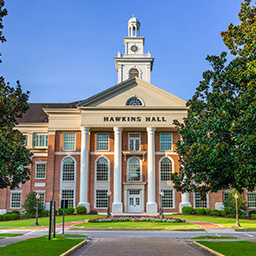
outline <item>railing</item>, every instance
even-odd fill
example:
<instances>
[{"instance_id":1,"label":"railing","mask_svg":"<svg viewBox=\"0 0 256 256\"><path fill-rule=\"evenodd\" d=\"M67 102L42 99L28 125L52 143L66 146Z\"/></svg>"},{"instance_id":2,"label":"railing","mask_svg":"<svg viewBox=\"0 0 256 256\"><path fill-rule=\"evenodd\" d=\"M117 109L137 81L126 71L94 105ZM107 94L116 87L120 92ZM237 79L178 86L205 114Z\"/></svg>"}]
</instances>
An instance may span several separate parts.
<instances>
[{"instance_id":1,"label":"railing","mask_svg":"<svg viewBox=\"0 0 256 256\"><path fill-rule=\"evenodd\" d=\"M129 57L138 58L151 57L151 53L143 54L125 54L119 53L118 52L117 57Z\"/></svg>"}]
</instances>

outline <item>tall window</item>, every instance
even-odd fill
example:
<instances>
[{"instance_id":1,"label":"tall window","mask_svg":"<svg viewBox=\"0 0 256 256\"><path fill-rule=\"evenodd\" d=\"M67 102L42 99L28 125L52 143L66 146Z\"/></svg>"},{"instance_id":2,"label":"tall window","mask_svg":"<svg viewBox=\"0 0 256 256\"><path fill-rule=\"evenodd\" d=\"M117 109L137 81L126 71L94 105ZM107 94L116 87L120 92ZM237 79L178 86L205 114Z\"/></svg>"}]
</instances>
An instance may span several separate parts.
<instances>
[{"instance_id":1,"label":"tall window","mask_svg":"<svg viewBox=\"0 0 256 256\"><path fill-rule=\"evenodd\" d=\"M12 209L16 208L17 209L21 208L21 192L11 192L11 207Z\"/></svg>"},{"instance_id":2,"label":"tall window","mask_svg":"<svg viewBox=\"0 0 256 256\"><path fill-rule=\"evenodd\" d=\"M229 192L231 191L227 190L224 190L223 193L223 201L228 200L229 196Z\"/></svg>"},{"instance_id":3,"label":"tall window","mask_svg":"<svg viewBox=\"0 0 256 256\"><path fill-rule=\"evenodd\" d=\"M98 133L97 136L97 150L102 150L104 151L109 149L109 134L107 133L102 133L104 134Z\"/></svg>"},{"instance_id":4,"label":"tall window","mask_svg":"<svg viewBox=\"0 0 256 256\"><path fill-rule=\"evenodd\" d=\"M96 208L107 208L107 194L108 190L96 190Z\"/></svg>"},{"instance_id":5,"label":"tall window","mask_svg":"<svg viewBox=\"0 0 256 256\"><path fill-rule=\"evenodd\" d=\"M253 192L247 192L247 200L248 208L256 208L256 195L255 191Z\"/></svg>"},{"instance_id":6,"label":"tall window","mask_svg":"<svg viewBox=\"0 0 256 256\"><path fill-rule=\"evenodd\" d=\"M140 133L130 133L129 136L129 150L132 151L139 151L140 149Z\"/></svg>"},{"instance_id":7,"label":"tall window","mask_svg":"<svg viewBox=\"0 0 256 256\"><path fill-rule=\"evenodd\" d=\"M140 181L141 179L141 175L140 160L137 158L130 158L128 162L128 181Z\"/></svg>"},{"instance_id":8,"label":"tall window","mask_svg":"<svg viewBox=\"0 0 256 256\"><path fill-rule=\"evenodd\" d=\"M132 68L129 73L129 78L134 77L139 77L139 73L138 69L134 68Z\"/></svg>"},{"instance_id":9,"label":"tall window","mask_svg":"<svg viewBox=\"0 0 256 256\"><path fill-rule=\"evenodd\" d=\"M174 191L172 190L161 190L161 192L164 192L164 195L162 199L162 204L163 208L173 208L174 206L174 199L173 201L174 195Z\"/></svg>"},{"instance_id":10,"label":"tall window","mask_svg":"<svg viewBox=\"0 0 256 256\"><path fill-rule=\"evenodd\" d=\"M172 134L170 133L166 134L160 134L160 149L161 151L172 150Z\"/></svg>"},{"instance_id":11,"label":"tall window","mask_svg":"<svg viewBox=\"0 0 256 256\"><path fill-rule=\"evenodd\" d=\"M68 157L64 159L62 165L62 180L65 181L74 181L75 175L75 161L70 157Z\"/></svg>"},{"instance_id":12,"label":"tall window","mask_svg":"<svg viewBox=\"0 0 256 256\"><path fill-rule=\"evenodd\" d=\"M172 168L172 164L171 160L167 157L165 157L163 158L162 159L160 163L161 180L162 181L169 181L171 180Z\"/></svg>"},{"instance_id":13,"label":"tall window","mask_svg":"<svg viewBox=\"0 0 256 256\"><path fill-rule=\"evenodd\" d=\"M74 133L64 133L63 144L63 150L68 151L74 151L76 146L76 134Z\"/></svg>"},{"instance_id":14,"label":"tall window","mask_svg":"<svg viewBox=\"0 0 256 256\"><path fill-rule=\"evenodd\" d=\"M97 159L96 166L96 180L99 181L108 181L108 162L106 158L102 157L101 157Z\"/></svg>"},{"instance_id":15,"label":"tall window","mask_svg":"<svg viewBox=\"0 0 256 256\"><path fill-rule=\"evenodd\" d=\"M47 147L48 145L48 135L42 134L34 134L33 139L33 146L36 147Z\"/></svg>"},{"instance_id":16,"label":"tall window","mask_svg":"<svg viewBox=\"0 0 256 256\"><path fill-rule=\"evenodd\" d=\"M38 179L45 179L46 175L46 163L42 163L38 162L40 163L36 163L36 173L35 178Z\"/></svg>"},{"instance_id":17,"label":"tall window","mask_svg":"<svg viewBox=\"0 0 256 256\"><path fill-rule=\"evenodd\" d=\"M24 145L27 146L28 144L28 135L24 135L25 139L24 141Z\"/></svg>"},{"instance_id":18,"label":"tall window","mask_svg":"<svg viewBox=\"0 0 256 256\"><path fill-rule=\"evenodd\" d=\"M68 201L67 206L68 207L74 207L74 190L62 190L62 200L66 200Z\"/></svg>"},{"instance_id":19,"label":"tall window","mask_svg":"<svg viewBox=\"0 0 256 256\"><path fill-rule=\"evenodd\" d=\"M202 200L200 192L195 192L194 195L194 207L207 208L208 208L208 195L205 196L207 197L203 200Z\"/></svg>"}]
</instances>

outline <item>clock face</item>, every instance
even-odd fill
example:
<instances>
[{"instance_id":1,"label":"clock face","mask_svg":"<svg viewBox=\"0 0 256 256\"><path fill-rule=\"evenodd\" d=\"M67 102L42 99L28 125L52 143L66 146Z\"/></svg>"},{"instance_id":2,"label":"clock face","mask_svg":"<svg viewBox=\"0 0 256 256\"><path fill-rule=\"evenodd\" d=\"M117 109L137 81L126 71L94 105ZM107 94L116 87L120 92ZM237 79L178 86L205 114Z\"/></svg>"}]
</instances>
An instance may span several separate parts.
<instances>
[{"instance_id":1,"label":"clock face","mask_svg":"<svg viewBox=\"0 0 256 256\"><path fill-rule=\"evenodd\" d=\"M138 49L139 48L135 45L134 44L131 48L131 51L136 52Z\"/></svg>"}]
</instances>

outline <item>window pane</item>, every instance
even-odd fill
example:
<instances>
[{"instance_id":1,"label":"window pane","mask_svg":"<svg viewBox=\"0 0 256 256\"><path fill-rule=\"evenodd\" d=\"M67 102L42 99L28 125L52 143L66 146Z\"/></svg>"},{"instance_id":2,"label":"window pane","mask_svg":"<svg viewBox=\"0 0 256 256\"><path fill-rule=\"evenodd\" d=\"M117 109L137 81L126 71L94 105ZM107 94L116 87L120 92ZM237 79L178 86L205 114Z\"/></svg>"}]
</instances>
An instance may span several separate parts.
<instances>
[{"instance_id":1,"label":"window pane","mask_svg":"<svg viewBox=\"0 0 256 256\"><path fill-rule=\"evenodd\" d=\"M75 150L76 142L76 134L74 133L64 133L63 144L63 150L73 150L71 151Z\"/></svg>"},{"instance_id":2,"label":"window pane","mask_svg":"<svg viewBox=\"0 0 256 256\"><path fill-rule=\"evenodd\" d=\"M21 208L21 193L16 192L12 192L11 195L11 208Z\"/></svg>"},{"instance_id":3,"label":"window pane","mask_svg":"<svg viewBox=\"0 0 256 256\"><path fill-rule=\"evenodd\" d=\"M161 192L164 192L164 196L162 198L162 204L163 208L173 208L173 192L175 191L171 190L161 190Z\"/></svg>"},{"instance_id":4,"label":"window pane","mask_svg":"<svg viewBox=\"0 0 256 256\"><path fill-rule=\"evenodd\" d=\"M140 160L136 158L133 158L129 160L128 169L128 180L131 181L140 181L141 177L140 176Z\"/></svg>"},{"instance_id":5,"label":"window pane","mask_svg":"<svg viewBox=\"0 0 256 256\"><path fill-rule=\"evenodd\" d=\"M96 208L107 208L107 194L108 190L96 190Z\"/></svg>"},{"instance_id":6,"label":"window pane","mask_svg":"<svg viewBox=\"0 0 256 256\"><path fill-rule=\"evenodd\" d=\"M162 159L160 165L161 177L161 181L170 181L171 179L172 167L172 163L170 159L166 157Z\"/></svg>"},{"instance_id":7,"label":"window pane","mask_svg":"<svg viewBox=\"0 0 256 256\"><path fill-rule=\"evenodd\" d=\"M229 191L223 191L223 201L228 200L229 196Z\"/></svg>"},{"instance_id":8,"label":"window pane","mask_svg":"<svg viewBox=\"0 0 256 256\"><path fill-rule=\"evenodd\" d=\"M96 172L97 170L96 180L99 181L108 181L108 161L104 158L102 157L97 160L97 168Z\"/></svg>"},{"instance_id":9,"label":"window pane","mask_svg":"<svg viewBox=\"0 0 256 256\"><path fill-rule=\"evenodd\" d=\"M162 151L168 150L172 150L172 134L160 134L160 150L164 150Z\"/></svg>"},{"instance_id":10,"label":"window pane","mask_svg":"<svg viewBox=\"0 0 256 256\"><path fill-rule=\"evenodd\" d=\"M44 163L36 163L36 177L34 178L39 179L44 179L46 176L46 164Z\"/></svg>"},{"instance_id":11,"label":"window pane","mask_svg":"<svg viewBox=\"0 0 256 256\"><path fill-rule=\"evenodd\" d=\"M33 146L36 147L47 147L48 145L48 135L43 134L45 135L40 134L42 135L38 134L34 134L33 139Z\"/></svg>"},{"instance_id":12,"label":"window pane","mask_svg":"<svg viewBox=\"0 0 256 256\"><path fill-rule=\"evenodd\" d=\"M69 157L67 159L66 157L64 161L63 162L63 173L62 180L65 181L74 181L75 171L75 163L73 159Z\"/></svg>"},{"instance_id":13,"label":"window pane","mask_svg":"<svg viewBox=\"0 0 256 256\"><path fill-rule=\"evenodd\" d=\"M62 190L62 200L66 200L68 201L68 205L66 206L71 207L75 207L73 206L74 202L74 190Z\"/></svg>"},{"instance_id":14,"label":"window pane","mask_svg":"<svg viewBox=\"0 0 256 256\"><path fill-rule=\"evenodd\" d=\"M28 144L28 135L23 135L25 136L24 145L27 146Z\"/></svg>"},{"instance_id":15,"label":"window pane","mask_svg":"<svg viewBox=\"0 0 256 256\"><path fill-rule=\"evenodd\" d=\"M129 150L132 151L139 151L140 149L140 133L132 133L130 134L129 135Z\"/></svg>"},{"instance_id":16,"label":"window pane","mask_svg":"<svg viewBox=\"0 0 256 256\"><path fill-rule=\"evenodd\" d=\"M195 192L195 207L205 208L209 207L207 205L207 196L206 194L206 198L205 200L201 200L201 194L199 192Z\"/></svg>"},{"instance_id":17,"label":"window pane","mask_svg":"<svg viewBox=\"0 0 256 256\"><path fill-rule=\"evenodd\" d=\"M109 134L99 134L98 132L97 137L97 150L108 150L109 148Z\"/></svg>"},{"instance_id":18,"label":"window pane","mask_svg":"<svg viewBox=\"0 0 256 256\"><path fill-rule=\"evenodd\" d=\"M247 196L248 208L256 208L256 193L254 192L247 192Z\"/></svg>"}]
</instances>

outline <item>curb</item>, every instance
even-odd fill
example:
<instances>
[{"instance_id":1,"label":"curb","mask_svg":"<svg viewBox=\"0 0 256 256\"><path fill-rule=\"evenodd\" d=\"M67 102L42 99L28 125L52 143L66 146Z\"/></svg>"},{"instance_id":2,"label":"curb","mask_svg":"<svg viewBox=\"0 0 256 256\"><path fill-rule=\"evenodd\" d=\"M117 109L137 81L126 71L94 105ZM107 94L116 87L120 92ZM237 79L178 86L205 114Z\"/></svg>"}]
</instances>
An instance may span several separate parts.
<instances>
[{"instance_id":1,"label":"curb","mask_svg":"<svg viewBox=\"0 0 256 256\"><path fill-rule=\"evenodd\" d=\"M214 255L219 256L224 256L226 255L217 252L203 245L198 243L195 241L192 243L198 246L211 253Z\"/></svg>"},{"instance_id":2,"label":"curb","mask_svg":"<svg viewBox=\"0 0 256 256\"><path fill-rule=\"evenodd\" d=\"M59 256L67 256L71 254L77 250L85 244L87 243L87 240L85 240L83 241L70 249L64 253Z\"/></svg>"}]
</instances>

